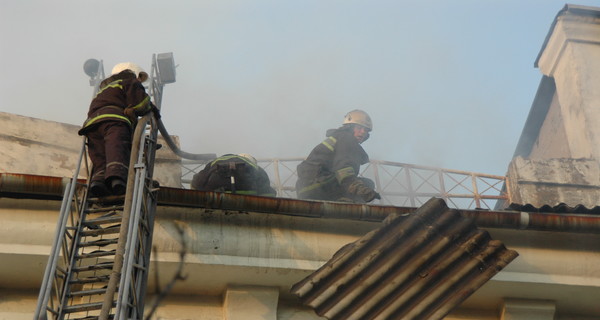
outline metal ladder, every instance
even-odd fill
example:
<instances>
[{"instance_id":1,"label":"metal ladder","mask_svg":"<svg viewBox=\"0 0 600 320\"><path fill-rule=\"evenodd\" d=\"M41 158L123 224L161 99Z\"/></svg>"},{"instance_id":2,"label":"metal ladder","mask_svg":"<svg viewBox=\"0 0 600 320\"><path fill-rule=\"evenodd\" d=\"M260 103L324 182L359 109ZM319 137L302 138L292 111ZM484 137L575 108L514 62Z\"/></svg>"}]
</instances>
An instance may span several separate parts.
<instances>
[{"instance_id":1,"label":"metal ladder","mask_svg":"<svg viewBox=\"0 0 600 320\"><path fill-rule=\"evenodd\" d=\"M149 267L158 186L152 180L159 125L151 113L138 120L133 139L126 196L112 196L101 198L88 197L88 184L78 178L82 165L87 166L85 139L82 146L77 167L71 181L66 185L54 240L39 295L34 319L142 319ZM156 106L160 108L162 85L158 76L157 60L154 54L151 75L150 94Z\"/></svg>"}]
</instances>

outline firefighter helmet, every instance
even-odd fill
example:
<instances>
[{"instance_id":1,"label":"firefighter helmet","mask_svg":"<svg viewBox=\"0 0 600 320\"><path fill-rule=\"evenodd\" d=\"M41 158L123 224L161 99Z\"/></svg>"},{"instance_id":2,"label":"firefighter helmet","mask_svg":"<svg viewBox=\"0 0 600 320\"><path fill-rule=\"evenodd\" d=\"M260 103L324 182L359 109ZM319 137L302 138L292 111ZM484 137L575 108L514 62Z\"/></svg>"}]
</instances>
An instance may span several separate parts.
<instances>
[{"instance_id":1,"label":"firefighter helmet","mask_svg":"<svg viewBox=\"0 0 600 320\"><path fill-rule=\"evenodd\" d=\"M245 153L239 153L241 154L237 154L237 155L246 159L252 163L252 164L257 165L257 161L252 155Z\"/></svg>"},{"instance_id":2,"label":"firefighter helmet","mask_svg":"<svg viewBox=\"0 0 600 320\"><path fill-rule=\"evenodd\" d=\"M370 117L366 112L362 110L357 109L349 112L345 115L344 119L343 124L358 124L365 127L370 131L374 128L373 127L372 121Z\"/></svg>"},{"instance_id":3,"label":"firefighter helmet","mask_svg":"<svg viewBox=\"0 0 600 320\"><path fill-rule=\"evenodd\" d=\"M123 62L125 63L120 63L114 66L112 70L111 75L114 75L119 73L125 70L131 70L141 82L145 82L148 78L148 75L142 68L135 64L130 62Z\"/></svg>"}]
</instances>

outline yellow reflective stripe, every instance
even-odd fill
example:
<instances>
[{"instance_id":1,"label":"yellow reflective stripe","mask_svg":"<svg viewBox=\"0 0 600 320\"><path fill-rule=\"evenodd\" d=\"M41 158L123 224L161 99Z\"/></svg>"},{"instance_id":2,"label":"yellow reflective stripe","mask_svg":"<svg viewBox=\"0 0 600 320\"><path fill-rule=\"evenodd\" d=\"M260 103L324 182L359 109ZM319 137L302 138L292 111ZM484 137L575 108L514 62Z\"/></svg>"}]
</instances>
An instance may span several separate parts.
<instances>
[{"instance_id":1,"label":"yellow reflective stripe","mask_svg":"<svg viewBox=\"0 0 600 320\"><path fill-rule=\"evenodd\" d=\"M149 103L150 97L148 96L146 96L140 103L132 107L135 111L141 110L145 111L149 110L149 106L148 101Z\"/></svg>"},{"instance_id":2,"label":"yellow reflective stripe","mask_svg":"<svg viewBox=\"0 0 600 320\"><path fill-rule=\"evenodd\" d=\"M96 95L97 96L101 93L106 89L111 88L118 88L122 90L123 88L121 84L122 80L117 80L110 83L104 87L100 88L100 89Z\"/></svg>"},{"instance_id":3,"label":"yellow reflective stripe","mask_svg":"<svg viewBox=\"0 0 600 320\"><path fill-rule=\"evenodd\" d=\"M86 122L85 127L87 127L91 125L99 120L107 118L117 118L123 120L129 124L130 126L131 124L131 122L127 117L115 114L103 114L90 119L87 121Z\"/></svg>"},{"instance_id":4,"label":"yellow reflective stripe","mask_svg":"<svg viewBox=\"0 0 600 320\"><path fill-rule=\"evenodd\" d=\"M232 155L228 156L223 156L212 161L210 165L214 165L216 162L228 160L234 158L238 158L241 160L242 160L256 169L258 168L258 166L251 162L247 160L243 157L236 155Z\"/></svg>"},{"instance_id":5,"label":"yellow reflective stripe","mask_svg":"<svg viewBox=\"0 0 600 320\"><path fill-rule=\"evenodd\" d=\"M337 141L334 137L329 137L323 141L322 144L326 147L331 151L333 152L334 150L335 145Z\"/></svg>"},{"instance_id":6,"label":"yellow reflective stripe","mask_svg":"<svg viewBox=\"0 0 600 320\"><path fill-rule=\"evenodd\" d=\"M300 193L311 191L322 186L330 183L334 181L335 179L335 177L333 176L328 179L324 181L319 183L315 183L306 187L302 188L299 192Z\"/></svg>"},{"instance_id":7,"label":"yellow reflective stripe","mask_svg":"<svg viewBox=\"0 0 600 320\"><path fill-rule=\"evenodd\" d=\"M335 176L338 182L340 183L346 178L351 176L355 176L356 174L353 168L351 167L345 167L336 171Z\"/></svg>"}]
</instances>

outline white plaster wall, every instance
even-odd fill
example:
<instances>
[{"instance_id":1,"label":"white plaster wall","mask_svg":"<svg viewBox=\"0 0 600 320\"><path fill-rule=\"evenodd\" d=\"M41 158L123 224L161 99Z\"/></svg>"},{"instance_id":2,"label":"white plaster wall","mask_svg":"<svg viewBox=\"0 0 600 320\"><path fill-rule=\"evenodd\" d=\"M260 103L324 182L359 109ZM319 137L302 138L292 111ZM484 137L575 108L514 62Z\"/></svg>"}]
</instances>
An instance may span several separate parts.
<instances>
[{"instance_id":1,"label":"white plaster wall","mask_svg":"<svg viewBox=\"0 0 600 320\"><path fill-rule=\"evenodd\" d=\"M567 134L565 128L560 108L556 94L555 94L552 100L552 102L540 131L539 135L528 157L533 159L571 158L572 156L567 138Z\"/></svg>"},{"instance_id":2,"label":"white plaster wall","mask_svg":"<svg viewBox=\"0 0 600 320\"><path fill-rule=\"evenodd\" d=\"M268 312L277 312L277 319L290 320L307 320L322 319L289 293L291 286L306 277L332 257L342 246L359 238L372 229L379 227L380 223L290 216L252 212L227 212L215 210L158 207L154 241L157 251L153 254L149 282L149 306L155 290L155 270L159 270L159 282L161 289L169 282L179 266L180 237L175 228L176 223L183 228L187 252L183 271L187 279L176 283L167 300L161 303L157 316L163 319L177 320L190 319L211 320L224 319L224 295L230 287L259 286L279 290L279 302ZM596 244L600 242L600 235L543 232L498 229L490 231L494 239L500 239L509 247L518 251L520 256L455 310L447 319L499 319L496 313L503 297L558 300L557 310L564 316L576 313L600 315L596 298L600 293L600 254ZM39 287L55 229L60 201L6 199L0 198L0 263L0 319L31 319L36 304Z\"/></svg>"},{"instance_id":3,"label":"white plaster wall","mask_svg":"<svg viewBox=\"0 0 600 320\"><path fill-rule=\"evenodd\" d=\"M600 159L600 130L600 92L597 88L597 84L600 80L600 25L596 19L575 16L568 14L559 18L539 61L539 67L543 74L554 78L556 85L556 90L569 148L572 158L591 158Z\"/></svg>"}]
</instances>

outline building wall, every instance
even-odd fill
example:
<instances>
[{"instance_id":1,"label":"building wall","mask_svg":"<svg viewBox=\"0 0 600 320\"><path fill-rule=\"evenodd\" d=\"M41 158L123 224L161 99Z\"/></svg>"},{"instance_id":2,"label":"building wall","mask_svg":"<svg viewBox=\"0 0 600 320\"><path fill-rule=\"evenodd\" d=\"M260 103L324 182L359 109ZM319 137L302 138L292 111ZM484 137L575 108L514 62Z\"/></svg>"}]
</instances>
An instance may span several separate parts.
<instances>
[{"instance_id":1,"label":"building wall","mask_svg":"<svg viewBox=\"0 0 600 320\"><path fill-rule=\"evenodd\" d=\"M536 141L529 155L528 159L539 160L561 158L572 158L572 154L567 139L567 135L557 98L556 93L552 99L551 104Z\"/></svg>"},{"instance_id":2,"label":"building wall","mask_svg":"<svg viewBox=\"0 0 600 320\"><path fill-rule=\"evenodd\" d=\"M600 149L596 147L600 142L600 93L597 89L597 84L600 79L600 26L597 22L598 16L598 8L589 8L585 10L568 6L557 18L553 27L550 31L549 38L541 53L538 64L540 70L543 74L553 78L556 84L556 91L559 110L565 130L571 158L589 158L600 159Z\"/></svg>"},{"instance_id":3,"label":"building wall","mask_svg":"<svg viewBox=\"0 0 600 320\"><path fill-rule=\"evenodd\" d=\"M72 178L83 143L83 138L76 133L81 128L78 126L0 112L0 151L0 172L29 174ZM154 178L164 186L181 187L181 169L180 158L171 151L160 137L159 142L165 146L157 151L156 157ZM85 166L84 164L80 173L81 178L86 179ZM178 137L172 137L176 141L178 145Z\"/></svg>"},{"instance_id":4,"label":"building wall","mask_svg":"<svg viewBox=\"0 0 600 320\"><path fill-rule=\"evenodd\" d=\"M571 206L584 205L589 208L600 205L600 172L597 164L600 158L600 92L597 88L600 77L600 8L567 5L559 13L550 30L536 63L543 75L550 78L555 86L553 92L540 91L548 95L553 94L547 113L539 116L545 117L537 135L537 139L527 151L519 150L520 154L526 158L516 157L509 166L507 188L509 192L510 202L518 204L532 204L539 207L544 205L555 206L565 203ZM536 126L538 121L529 119L527 124ZM532 129L525 127L524 132L530 133Z\"/></svg>"},{"instance_id":5,"label":"building wall","mask_svg":"<svg viewBox=\"0 0 600 320\"><path fill-rule=\"evenodd\" d=\"M290 294L291 287L321 266L345 245L358 239L370 231L380 227L382 223L357 220L294 216L271 213L220 210L205 208L187 208L160 206L157 212L154 240L155 250L153 254L149 281L147 306L152 306L156 290L155 276L158 269L159 288L164 288L176 272L180 262L181 239L176 226L181 227L186 248L183 273L187 277L185 281L178 281L157 310L157 319L170 320L194 319L207 320L225 319L230 320L310 320L321 319L311 309L301 305L298 298ZM519 252L520 256L455 309L446 319L532 319L502 316L501 311L507 314L523 311L547 314L548 308L539 309L540 302L544 307L551 301L552 318L547 317L539 319L581 319L600 317L600 307L595 299L600 295L600 250L596 244L600 242L600 235L563 232L547 232L513 229L488 229L493 238L503 241L506 246ZM0 198L0 268L0 320L31 319L37 302L37 295L53 238L60 205L60 201ZM507 298L520 303L512 304L506 305Z\"/></svg>"}]
</instances>

